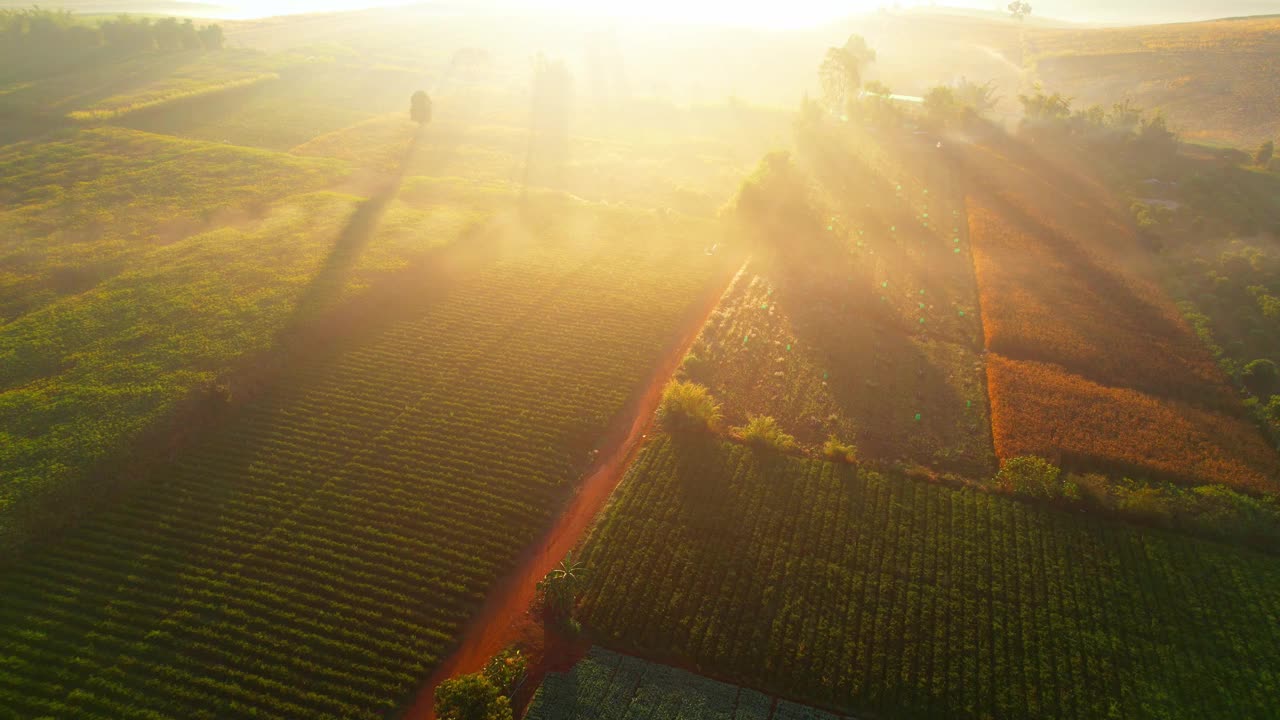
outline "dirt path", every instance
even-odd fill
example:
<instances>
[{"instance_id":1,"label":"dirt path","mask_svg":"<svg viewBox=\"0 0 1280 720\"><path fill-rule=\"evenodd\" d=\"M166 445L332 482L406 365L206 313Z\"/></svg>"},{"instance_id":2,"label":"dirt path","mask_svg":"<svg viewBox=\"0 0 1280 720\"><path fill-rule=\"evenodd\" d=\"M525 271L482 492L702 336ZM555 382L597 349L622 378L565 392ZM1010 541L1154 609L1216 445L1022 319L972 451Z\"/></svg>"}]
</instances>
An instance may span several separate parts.
<instances>
[{"instance_id":1,"label":"dirt path","mask_svg":"<svg viewBox=\"0 0 1280 720\"><path fill-rule=\"evenodd\" d=\"M534 598L536 585L582 538L621 480L632 459L648 433L664 387L674 373L734 278L746 267L745 262L734 274L727 273L704 299L698 313L692 317L675 344L670 347L648 380L643 393L633 400L608 431L595 466L582 482L578 491L555 523L523 556L515 569L490 592L479 612L464 631L458 647L430 677L403 718L407 720L434 720L433 695L437 684L451 677L480 670L489 658L526 634L532 621L529 609Z\"/></svg>"}]
</instances>

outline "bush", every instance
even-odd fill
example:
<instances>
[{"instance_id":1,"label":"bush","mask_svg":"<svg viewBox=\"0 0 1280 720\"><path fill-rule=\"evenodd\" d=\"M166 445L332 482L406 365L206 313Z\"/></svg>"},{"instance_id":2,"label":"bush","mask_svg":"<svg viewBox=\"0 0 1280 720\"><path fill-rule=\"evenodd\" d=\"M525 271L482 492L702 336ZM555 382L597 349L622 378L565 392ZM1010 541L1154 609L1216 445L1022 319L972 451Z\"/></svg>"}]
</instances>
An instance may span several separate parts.
<instances>
[{"instance_id":1,"label":"bush","mask_svg":"<svg viewBox=\"0 0 1280 720\"><path fill-rule=\"evenodd\" d=\"M1116 509L1132 516L1162 525L1168 525L1172 519L1172 506L1169 495L1163 492L1157 487L1143 486L1127 481L1115 488L1117 499Z\"/></svg>"},{"instance_id":2,"label":"bush","mask_svg":"<svg viewBox=\"0 0 1280 720\"><path fill-rule=\"evenodd\" d=\"M1035 456L1023 456L1007 459L995 477L997 486L1015 494L1044 499L1055 499L1063 496L1063 486L1061 480L1062 470L1045 459Z\"/></svg>"},{"instance_id":3,"label":"bush","mask_svg":"<svg viewBox=\"0 0 1280 720\"><path fill-rule=\"evenodd\" d=\"M1099 507L1110 507L1111 503L1110 494L1110 482L1104 475L1093 473L1081 475L1073 473L1068 475L1064 483L1064 493L1071 499L1086 502ZM1071 488L1071 492L1066 492L1066 488Z\"/></svg>"},{"instance_id":4,"label":"bush","mask_svg":"<svg viewBox=\"0 0 1280 720\"><path fill-rule=\"evenodd\" d=\"M792 450L796 447L795 437L784 432L773 417L749 415L747 424L733 429L734 433L745 442L754 446L784 452Z\"/></svg>"},{"instance_id":5,"label":"bush","mask_svg":"<svg viewBox=\"0 0 1280 720\"><path fill-rule=\"evenodd\" d=\"M1276 364L1268 359L1259 359L1248 363L1242 371L1241 379L1246 388L1257 397L1267 397L1274 391L1278 374Z\"/></svg>"},{"instance_id":6,"label":"bush","mask_svg":"<svg viewBox=\"0 0 1280 720\"><path fill-rule=\"evenodd\" d=\"M684 358L680 367L680 371L683 378L693 382L700 382L705 380L710 371L711 363L699 355L695 352L689 352Z\"/></svg>"},{"instance_id":7,"label":"bush","mask_svg":"<svg viewBox=\"0 0 1280 720\"><path fill-rule=\"evenodd\" d=\"M845 443L841 441L832 433L825 442L822 450L824 457L834 460L839 460L850 463L856 462L857 456L857 450L856 446L850 443Z\"/></svg>"},{"instance_id":8,"label":"bush","mask_svg":"<svg viewBox=\"0 0 1280 720\"><path fill-rule=\"evenodd\" d=\"M672 380L666 385L658 411L658 419L663 428L673 433L694 431L709 432L717 430L722 418L721 408L705 386L693 382Z\"/></svg>"},{"instance_id":9,"label":"bush","mask_svg":"<svg viewBox=\"0 0 1280 720\"><path fill-rule=\"evenodd\" d=\"M435 705L436 715L439 720L513 720L513 714L509 701L491 681L482 673L474 673L443 681L435 690Z\"/></svg>"},{"instance_id":10,"label":"bush","mask_svg":"<svg viewBox=\"0 0 1280 720\"><path fill-rule=\"evenodd\" d=\"M527 660L517 648L509 647L491 658L483 671L484 676L504 695L509 697L524 678L527 671Z\"/></svg>"}]
</instances>

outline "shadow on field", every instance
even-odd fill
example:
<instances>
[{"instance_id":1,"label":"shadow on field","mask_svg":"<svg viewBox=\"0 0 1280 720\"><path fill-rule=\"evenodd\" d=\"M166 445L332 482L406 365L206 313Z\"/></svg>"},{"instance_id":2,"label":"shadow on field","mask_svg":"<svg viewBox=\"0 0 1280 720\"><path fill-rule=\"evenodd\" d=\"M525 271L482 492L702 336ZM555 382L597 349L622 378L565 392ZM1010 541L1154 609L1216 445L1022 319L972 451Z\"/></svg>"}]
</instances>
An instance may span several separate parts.
<instances>
[{"instance_id":1,"label":"shadow on field","mask_svg":"<svg viewBox=\"0 0 1280 720\"><path fill-rule=\"evenodd\" d=\"M803 259L796 269L775 275L778 305L789 315L797 342L814 349L830 373L824 383L836 405L856 426L855 440L863 457L885 460L907 459L945 471L986 474L984 414L967 405L960 388L981 383L956 381L956 374L980 376L980 340L967 324L917 323L917 303L921 298L949 309L954 302L967 306L976 300L959 289L974 287L970 263L952 259L952 243L934 228L925 228L899 189L848 145L859 141L896 142L893 138L867 139L845 135L838 137L811 136L809 146L801 148L807 168L826 190L834 209L863 232L847 239L832 233L821 217L804 229L792 227L797 246L814 245L824 248L817 257ZM896 151L902 162L919 163L935 156L912 157ZM952 180L945 176L934 185L950 189ZM806 437L805 441L821 443L826 437ZM859 237L859 252L849 247ZM968 398L986 404L985 396Z\"/></svg>"},{"instance_id":2,"label":"shadow on field","mask_svg":"<svg viewBox=\"0 0 1280 720\"><path fill-rule=\"evenodd\" d=\"M1017 230L1036 241L1027 255L1048 257L1047 266L1059 265L1067 271L1055 273L1028 269L1025 283L1062 318L1062 328L1088 334L1104 332L1131 342L1170 348L1191 363L1202 349L1179 318L1126 278L1130 273L1138 283L1145 280L1143 251L1126 245L1123 235L1132 222L1116 218L1104 199L1069 173L1015 139L1000 140L998 150L1030 164L1020 167L1011 163L991 167L980 154L961 151L954 160L977 197ZM1190 380L1185 392L1170 394L1170 378L1157 375L1134 383L1136 389L1226 411L1235 411L1235 401L1198 379ZM1005 341L989 349L1015 359L1062 363L1062 358L1051 349L1040 353L1031 343ZM1070 371L1096 378L1096 367L1067 367ZM1005 256L1014 267L1027 262L1020 257ZM1003 253L1016 253L1015 249L1005 248ZM1085 243L1096 244L1096 251Z\"/></svg>"},{"instance_id":3,"label":"shadow on field","mask_svg":"<svg viewBox=\"0 0 1280 720\"><path fill-rule=\"evenodd\" d=\"M292 318L286 323L281 335L288 336L296 334L298 328L337 300L350 278L352 271L377 230L389 202L396 197L408 168L423 136L421 128L413 137L394 173L368 198L361 202L337 237L319 270L299 299Z\"/></svg>"}]
</instances>

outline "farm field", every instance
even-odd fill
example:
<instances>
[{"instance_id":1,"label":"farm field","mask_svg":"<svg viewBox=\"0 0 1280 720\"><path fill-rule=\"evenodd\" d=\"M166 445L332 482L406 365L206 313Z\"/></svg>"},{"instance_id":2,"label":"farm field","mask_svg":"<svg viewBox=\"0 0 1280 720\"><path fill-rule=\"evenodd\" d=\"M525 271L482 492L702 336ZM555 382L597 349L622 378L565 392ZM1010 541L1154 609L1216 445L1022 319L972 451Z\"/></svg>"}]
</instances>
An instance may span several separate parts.
<instances>
[{"instance_id":1,"label":"farm field","mask_svg":"<svg viewBox=\"0 0 1280 720\"><path fill-rule=\"evenodd\" d=\"M0 704L16 717L122 716L148 712L160 717L377 717L402 702L443 654L486 589L543 527L581 469L596 438L646 373L719 262L678 242L684 230L635 213L560 206L540 218L539 242L518 250L446 296L329 361L317 360L290 374L291 381L244 407L225 429L185 452L120 504L95 516L63 540L0 574L6 664ZM593 220L602 234L594 238L576 236L568 229Z\"/></svg>"},{"instance_id":2,"label":"farm field","mask_svg":"<svg viewBox=\"0 0 1280 720\"><path fill-rule=\"evenodd\" d=\"M992 396L992 419L997 453L1003 458L1030 455L1058 458L1066 466L1104 472L1119 472L1197 484L1220 484L1256 493L1276 493L1280 464L1275 453L1248 421L1134 391L1097 384L1050 364L1013 360L992 353L987 364Z\"/></svg>"},{"instance_id":3,"label":"farm field","mask_svg":"<svg viewBox=\"0 0 1280 720\"><path fill-rule=\"evenodd\" d=\"M1280 462L1263 434L1247 420L1244 405L1210 352L1168 296L1150 279L1156 274L1133 231L1120 220L1092 182L1008 140L1003 147L974 148L960 161L974 184L968 207L988 357L987 370L996 453L1003 459L1025 454L1038 454L1074 468L1181 482L1221 484L1260 493L1276 493Z\"/></svg>"},{"instance_id":4,"label":"farm field","mask_svg":"<svg viewBox=\"0 0 1280 720\"><path fill-rule=\"evenodd\" d=\"M544 681L524 716L525 720L586 720L603 717L614 717L620 720L642 720L650 718L697 720L838 720L838 716L784 701L779 701L757 692L708 679L679 669L650 663L594 646L568 673L552 673Z\"/></svg>"},{"instance_id":5,"label":"farm field","mask_svg":"<svg viewBox=\"0 0 1280 720\"><path fill-rule=\"evenodd\" d=\"M0 9L0 719L463 719L449 705L484 703L486 720L974 718L1273 718L1280 693L1280 360L1272 331L1280 314L1280 198L1267 79L1280 26L1274 19L1106 29L1060 23L1016 2L1006 12L900 7L798 27L799 9L739 8L723 26L633 16L454 3L221 21L83 14L101 0L84 0L72 11ZM1227 149L1184 140L1254 143Z\"/></svg>"},{"instance_id":6,"label":"farm field","mask_svg":"<svg viewBox=\"0 0 1280 720\"><path fill-rule=\"evenodd\" d=\"M296 67L272 81L208 97L187 100L133 113L119 120L120 124L134 129L202 140L285 151L319 136L394 110L402 110L404 98L413 92L416 77L402 73L347 67L330 60Z\"/></svg>"},{"instance_id":7,"label":"farm field","mask_svg":"<svg viewBox=\"0 0 1280 720\"><path fill-rule=\"evenodd\" d=\"M1274 677L1280 662L1280 625L1275 624L1280 566L1275 557L1204 541L1085 518L980 493L867 472L845 465L760 454L739 445L662 436L645 450L587 543L585 561L594 571L582 614L595 642L791 698L804 698L841 712L875 712L897 717L1200 717L1206 715L1264 718L1274 710Z\"/></svg>"},{"instance_id":8,"label":"farm field","mask_svg":"<svg viewBox=\"0 0 1280 720\"><path fill-rule=\"evenodd\" d=\"M750 413L772 415L808 449L822 444L831 433L858 446L861 457L881 461L908 461L947 471L983 475L993 467L980 343L981 327L961 201L945 168L930 168L933 157L909 145L909 140L828 133L801 150L797 167L810 184L809 233L816 235L825 255L793 274L786 260L760 257L739 280L704 330L683 370L688 378L706 385L724 405L727 423L740 425ZM798 245L788 229L778 229L778 236Z\"/></svg>"},{"instance_id":9,"label":"farm field","mask_svg":"<svg viewBox=\"0 0 1280 720\"><path fill-rule=\"evenodd\" d=\"M7 321L88 289L136 264L141 255L176 239L232 221L260 217L273 199L334 184L349 171L341 162L187 140L118 128L103 127L70 133L55 139L0 146L0 228L0 263L0 321Z\"/></svg>"}]
</instances>

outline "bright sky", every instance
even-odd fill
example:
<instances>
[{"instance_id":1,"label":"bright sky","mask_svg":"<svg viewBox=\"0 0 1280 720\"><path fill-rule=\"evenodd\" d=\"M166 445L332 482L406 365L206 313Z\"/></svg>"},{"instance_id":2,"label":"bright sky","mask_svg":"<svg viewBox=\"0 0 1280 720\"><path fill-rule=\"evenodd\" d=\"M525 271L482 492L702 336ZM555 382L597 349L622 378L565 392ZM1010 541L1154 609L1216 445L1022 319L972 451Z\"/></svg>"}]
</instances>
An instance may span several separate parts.
<instances>
[{"instance_id":1,"label":"bright sky","mask_svg":"<svg viewBox=\"0 0 1280 720\"><path fill-rule=\"evenodd\" d=\"M458 4L468 7L512 7L535 10L540 8L589 16L635 18L664 22L731 25L774 28L793 28L811 26L893 5L893 0L774 0L770 2L754 0L472 0ZM412 0L203 0L229 10L237 17L258 17L271 15L352 9L374 6L411 4ZM939 5L993 8L995 1L943 0ZM899 7L932 4L924 0L900 0Z\"/></svg>"}]
</instances>

